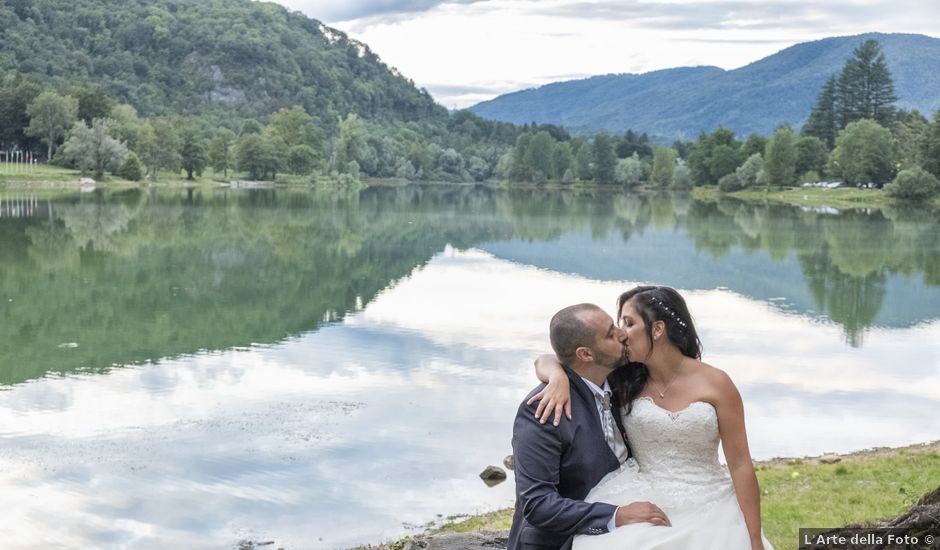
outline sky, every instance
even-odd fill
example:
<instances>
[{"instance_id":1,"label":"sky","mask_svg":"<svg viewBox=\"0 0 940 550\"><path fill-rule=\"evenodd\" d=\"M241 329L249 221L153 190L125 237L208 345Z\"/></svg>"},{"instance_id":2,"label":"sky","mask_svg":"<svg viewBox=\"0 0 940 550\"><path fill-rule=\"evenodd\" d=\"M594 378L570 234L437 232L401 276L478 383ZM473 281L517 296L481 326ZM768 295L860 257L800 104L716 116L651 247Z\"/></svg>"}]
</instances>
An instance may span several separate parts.
<instances>
[{"instance_id":1,"label":"sky","mask_svg":"<svg viewBox=\"0 0 940 550\"><path fill-rule=\"evenodd\" d=\"M540 86L547 83L613 73L640 73L681 66L712 65L727 69L738 68L800 42L869 32L916 33L940 37L936 24L940 19L940 1L934 0L692 0L344 0L277 0L280 4L321 21L368 45L384 62L429 91L436 100L447 108L463 108L507 92Z\"/></svg>"}]
</instances>

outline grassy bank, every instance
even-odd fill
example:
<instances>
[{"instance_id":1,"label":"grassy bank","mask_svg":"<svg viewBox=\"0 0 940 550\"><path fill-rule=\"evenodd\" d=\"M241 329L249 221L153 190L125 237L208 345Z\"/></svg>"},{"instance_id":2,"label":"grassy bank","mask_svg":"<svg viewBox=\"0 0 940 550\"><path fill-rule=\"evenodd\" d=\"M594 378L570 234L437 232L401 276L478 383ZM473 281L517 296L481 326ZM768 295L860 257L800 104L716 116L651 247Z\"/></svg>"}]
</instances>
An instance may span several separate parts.
<instances>
[{"instance_id":1,"label":"grassy bank","mask_svg":"<svg viewBox=\"0 0 940 550\"><path fill-rule=\"evenodd\" d=\"M901 514L926 493L940 486L940 442L897 449L882 449L842 455L837 463L825 464L817 458L795 459L778 459L756 463L762 494L762 521L765 534L775 547L780 550L797 547L797 535L799 527L837 527L852 523L872 522ZM509 529L513 510L507 509L467 518L452 518L452 522L436 529L435 533Z\"/></svg>"},{"instance_id":2,"label":"grassy bank","mask_svg":"<svg viewBox=\"0 0 940 550\"><path fill-rule=\"evenodd\" d=\"M895 200L887 195L883 189L838 188L834 189L808 188L768 188L744 190L730 193L721 193L716 186L695 187L691 194L696 201L714 202L723 197L727 197L748 202L756 202L766 204L784 204L809 207L854 208L880 208L894 204ZM940 196L930 202L935 209L940 209Z\"/></svg>"},{"instance_id":3,"label":"grassy bank","mask_svg":"<svg viewBox=\"0 0 940 550\"><path fill-rule=\"evenodd\" d=\"M28 168L11 166L0 162L0 189L25 189L42 192L75 191L83 187L80 182L81 173L77 170L47 165L38 165ZM112 175L94 183L95 188L116 190L139 187L186 188L192 187L201 188L226 187L237 181L244 185L247 175L230 172L226 175L214 173L211 168L207 168L202 174L189 181L180 172L160 171L155 181L131 181ZM281 174L273 182L251 182L252 187L282 186L350 186L330 176L301 176Z\"/></svg>"}]
</instances>

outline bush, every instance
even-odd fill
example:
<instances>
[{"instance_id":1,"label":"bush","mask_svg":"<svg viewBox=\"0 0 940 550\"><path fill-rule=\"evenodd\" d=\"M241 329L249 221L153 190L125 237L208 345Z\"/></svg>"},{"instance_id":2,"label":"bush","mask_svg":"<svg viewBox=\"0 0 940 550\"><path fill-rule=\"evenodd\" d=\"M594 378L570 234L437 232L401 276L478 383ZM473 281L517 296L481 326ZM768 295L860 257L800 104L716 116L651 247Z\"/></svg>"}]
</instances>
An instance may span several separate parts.
<instances>
[{"instance_id":1,"label":"bush","mask_svg":"<svg viewBox=\"0 0 940 550\"><path fill-rule=\"evenodd\" d=\"M746 159L744 163L736 169L735 174L742 188L747 187L752 187L758 185L758 177L763 169L764 165L763 159L760 153L754 153Z\"/></svg>"},{"instance_id":2,"label":"bush","mask_svg":"<svg viewBox=\"0 0 940 550\"><path fill-rule=\"evenodd\" d=\"M643 179L644 175L643 163L635 152L631 157L618 160L614 172L614 178L616 182L626 186L631 187L639 185Z\"/></svg>"},{"instance_id":3,"label":"bush","mask_svg":"<svg viewBox=\"0 0 940 550\"><path fill-rule=\"evenodd\" d=\"M741 182L736 173L732 172L724 176L719 180L718 187L721 192L731 192L740 190L744 188L744 184Z\"/></svg>"},{"instance_id":4,"label":"bush","mask_svg":"<svg viewBox=\"0 0 940 550\"><path fill-rule=\"evenodd\" d=\"M684 165L680 165L675 168L672 177L672 186L676 188L691 188L693 184L690 171L688 167Z\"/></svg>"},{"instance_id":5,"label":"bush","mask_svg":"<svg viewBox=\"0 0 940 550\"><path fill-rule=\"evenodd\" d=\"M821 176L816 171L810 170L803 174L799 179L799 183L816 183L822 181Z\"/></svg>"},{"instance_id":6,"label":"bush","mask_svg":"<svg viewBox=\"0 0 940 550\"><path fill-rule=\"evenodd\" d=\"M143 177L143 166L138 156L131 150L126 156L123 162L117 172L118 176L124 179L132 181L140 181Z\"/></svg>"},{"instance_id":7,"label":"bush","mask_svg":"<svg viewBox=\"0 0 940 550\"><path fill-rule=\"evenodd\" d=\"M895 180L886 186L885 190L888 195L901 200L923 200L931 198L940 193L940 181L932 174L918 167L914 167L900 172L895 179Z\"/></svg>"}]
</instances>

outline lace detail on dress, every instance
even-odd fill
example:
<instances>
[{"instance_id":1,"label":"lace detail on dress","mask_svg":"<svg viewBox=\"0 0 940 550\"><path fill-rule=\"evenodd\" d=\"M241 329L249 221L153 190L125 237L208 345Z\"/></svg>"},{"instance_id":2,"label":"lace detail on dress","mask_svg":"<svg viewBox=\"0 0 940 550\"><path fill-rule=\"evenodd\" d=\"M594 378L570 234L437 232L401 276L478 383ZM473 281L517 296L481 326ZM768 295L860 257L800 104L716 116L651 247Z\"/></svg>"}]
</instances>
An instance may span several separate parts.
<instances>
[{"instance_id":1,"label":"lace detail on dress","mask_svg":"<svg viewBox=\"0 0 940 550\"><path fill-rule=\"evenodd\" d=\"M728 469L718 462L719 435L717 413L711 404L697 400L681 411L672 412L658 406L649 397L641 397L634 401L631 414L622 416L628 440L635 459L626 462L616 474L607 478L592 491L587 499L615 503L627 496L631 502L655 497L657 505L664 509L704 505L720 501L734 493ZM632 475L625 473L632 470Z\"/></svg>"}]
</instances>

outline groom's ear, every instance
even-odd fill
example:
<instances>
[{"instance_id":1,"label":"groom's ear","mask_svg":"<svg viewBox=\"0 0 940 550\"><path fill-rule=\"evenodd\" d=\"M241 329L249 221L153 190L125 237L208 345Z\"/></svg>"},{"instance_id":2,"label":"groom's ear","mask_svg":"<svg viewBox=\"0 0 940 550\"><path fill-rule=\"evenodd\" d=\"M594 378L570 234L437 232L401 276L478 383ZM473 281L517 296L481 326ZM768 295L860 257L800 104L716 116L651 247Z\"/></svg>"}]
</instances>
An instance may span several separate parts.
<instances>
[{"instance_id":1,"label":"groom's ear","mask_svg":"<svg viewBox=\"0 0 940 550\"><path fill-rule=\"evenodd\" d=\"M581 346L577 348L575 354L578 360L582 362L589 362L593 361L593 352L589 348Z\"/></svg>"}]
</instances>

